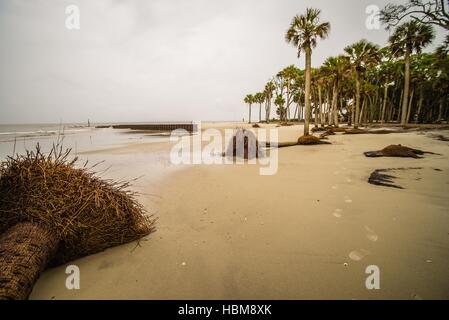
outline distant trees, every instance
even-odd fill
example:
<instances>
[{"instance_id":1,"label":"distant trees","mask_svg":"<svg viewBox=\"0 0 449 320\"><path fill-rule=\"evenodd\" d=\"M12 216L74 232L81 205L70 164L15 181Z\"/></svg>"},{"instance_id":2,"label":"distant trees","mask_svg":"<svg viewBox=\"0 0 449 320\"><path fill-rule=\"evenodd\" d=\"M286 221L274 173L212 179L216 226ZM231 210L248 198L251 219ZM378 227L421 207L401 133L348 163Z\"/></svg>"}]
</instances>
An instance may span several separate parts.
<instances>
[{"instance_id":1,"label":"distant trees","mask_svg":"<svg viewBox=\"0 0 449 320\"><path fill-rule=\"evenodd\" d=\"M361 40L351 45L346 47L344 50L348 58L352 68L355 79L356 89L355 113L354 122L354 128L358 128L360 120L360 109L361 91L361 87L363 84L363 79L364 75L368 68L375 66L379 60L379 47L372 43L365 40Z\"/></svg>"},{"instance_id":2,"label":"distant trees","mask_svg":"<svg viewBox=\"0 0 449 320\"><path fill-rule=\"evenodd\" d=\"M298 55L305 53L306 66L304 70L292 65L281 70L267 82L263 91L263 101L265 105L265 119L268 123L272 114L271 105L275 103L275 112L281 121L304 121L304 135L308 135L311 118L315 119L315 126L323 125L338 126L341 121L357 127L362 124L379 123L397 123L405 126L408 122L420 123L447 122L449 117L449 34L435 53L425 53L421 52L434 40L433 23L413 18L411 12L409 21L399 24L394 29L386 47L382 48L366 40L361 40L346 47L340 55L327 58L321 67L311 69L310 61L312 52L318 39L327 37L330 27L328 23L319 23L320 10L308 9L305 14L294 17L285 35L286 41L294 45ZM421 3L423 1L409 1L408 5ZM292 105L296 109L292 116ZM426 3L435 3L440 1L430 1ZM387 6L391 11L393 6Z\"/></svg>"},{"instance_id":3,"label":"distant trees","mask_svg":"<svg viewBox=\"0 0 449 320\"><path fill-rule=\"evenodd\" d=\"M391 36L389 40L391 49L394 55L398 57L404 57L405 68L404 71L404 86L402 107L401 120L401 124L404 125L407 123L407 113L409 101L410 79L410 72L411 54L414 52L420 54L423 48L430 44L434 38L434 33L433 28L429 25L419 23L413 20L414 21L407 22L399 26Z\"/></svg>"}]
</instances>

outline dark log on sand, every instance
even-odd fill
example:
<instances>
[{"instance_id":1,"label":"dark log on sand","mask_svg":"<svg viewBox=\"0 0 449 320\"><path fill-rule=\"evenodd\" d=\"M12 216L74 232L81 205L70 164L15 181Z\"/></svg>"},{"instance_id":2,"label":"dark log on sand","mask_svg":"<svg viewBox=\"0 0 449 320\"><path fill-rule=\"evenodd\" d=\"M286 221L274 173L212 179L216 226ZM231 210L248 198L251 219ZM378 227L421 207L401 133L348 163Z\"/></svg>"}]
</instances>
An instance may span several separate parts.
<instances>
[{"instance_id":1,"label":"dark log on sand","mask_svg":"<svg viewBox=\"0 0 449 320\"><path fill-rule=\"evenodd\" d=\"M303 136L298 139L298 144L301 145L315 145L332 144L329 142L323 141L319 138L311 135L306 135L308 136Z\"/></svg>"},{"instance_id":2,"label":"dark log on sand","mask_svg":"<svg viewBox=\"0 0 449 320\"><path fill-rule=\"evenodd\" d=\"M27 299L32 291L34 284L42 271L44 271L57 250L59 241L52 230L46 226L27 222L23 222L15 225L0 237L0 300L22 300Z\"/></svg>"},{"instance_id":3,"label":"dark log on sand","mask_svg":"<svg viewBox=\"0 0 449 320\"><path fill-rule=\"evenodd\" d=\"M372 151L366 152L364 153L366 157L408 157L417 159L422 158L421 156L425 154L434 154L436 153L428 152L424 151L403 146L399 144L400 145L391 145L379 151Z\"/></svg>"},{"instance_id":4,"label":"dark log on sand","mask_svg":"<svg viewBox=\"0 0 449 320\"><path fill-rule=\"evenodd\" d=\"M264 145L268 148L273 148L275 147L279 149L282 148L292 147L296 146L321 145L328 145L332 144L330 142L322 141L323 137L320 138L310 135L306 136L303 136L299 138L297 142L292 142L280 143L276 145L269 143L262 144L260 145Z\"/></svg>"}]
</instances>

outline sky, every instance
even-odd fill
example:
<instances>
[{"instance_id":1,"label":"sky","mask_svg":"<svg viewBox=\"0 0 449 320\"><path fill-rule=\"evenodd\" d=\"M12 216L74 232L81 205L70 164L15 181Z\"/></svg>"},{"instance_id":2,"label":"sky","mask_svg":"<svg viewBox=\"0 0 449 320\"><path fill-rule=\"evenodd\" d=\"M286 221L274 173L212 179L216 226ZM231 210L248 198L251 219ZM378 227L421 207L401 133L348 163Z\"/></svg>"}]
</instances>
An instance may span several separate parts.
<instances>
[{"instance_id":1,"label":"sky","mask_svg":"<svg viewBox=\"0 0 449 320\"><path fill-rule=\"evenodd\" d=\"M328 56L341 54L345 46L363 38L384 46L390 33L383 28L371 30L366 27L367 7L373 5L383 8L387 3L403 3L395 0L136 0L58 0L0 0L0 123L45 123L102 122L132 122L210 120L241 120L248 112L243 100L246 94L261 91L267 81L281 69L292 64L304 68L303 56L298 60L295 48L285 42L284 35L294 15L303 13L308 6L322 9L321 20L331 22L331 31L328 39L319 42L312 55L312 66L319 66ZM65 23L70 14L66 14L66 6L76 5L79 10L79 29L68 29ZM437 29L436 44L441 41L445 31Z\"/></svg>"}]
</instances>

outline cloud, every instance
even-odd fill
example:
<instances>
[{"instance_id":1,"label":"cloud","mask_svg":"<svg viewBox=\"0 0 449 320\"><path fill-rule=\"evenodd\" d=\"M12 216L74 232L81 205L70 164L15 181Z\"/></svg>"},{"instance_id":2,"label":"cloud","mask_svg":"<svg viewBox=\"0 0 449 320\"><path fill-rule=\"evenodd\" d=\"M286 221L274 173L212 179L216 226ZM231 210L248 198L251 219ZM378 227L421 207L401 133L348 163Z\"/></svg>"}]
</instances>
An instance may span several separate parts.
<instances>
[{"instance_id":1,"label":"cloud","mask_svg":"<svg viewBox=\"0 0 449 320\"><path fill-rule=\"evenodd\" d=\"M385 31L370 31L365 28L365 7L373 2L382 7L387 0L367 1L353 0L343 2L321 0L307 1L285 0L224 1L204 0L160 0L142 1L96 0L61 1L43 0L8 0L0 2L0 40L3 46L0 55L0 123L67 122L84 122L88 118L94 121L137 121L241 119L246 111L241 99L246 93L261 90L267 80L281 68L291 64L303 64L302 60L297 60L295 50L285 43L283 36L293 15L304 11L308 5L323 9L323 19L332 22L332 32L329 39L319 43L313 55L313 64L318 65L329 55L339 54L346 45L363 37L384 45L388 35ZM65 6L75 4L80 7L81 29L77 31L65 29Z\"/></svg>"}]
</instances>

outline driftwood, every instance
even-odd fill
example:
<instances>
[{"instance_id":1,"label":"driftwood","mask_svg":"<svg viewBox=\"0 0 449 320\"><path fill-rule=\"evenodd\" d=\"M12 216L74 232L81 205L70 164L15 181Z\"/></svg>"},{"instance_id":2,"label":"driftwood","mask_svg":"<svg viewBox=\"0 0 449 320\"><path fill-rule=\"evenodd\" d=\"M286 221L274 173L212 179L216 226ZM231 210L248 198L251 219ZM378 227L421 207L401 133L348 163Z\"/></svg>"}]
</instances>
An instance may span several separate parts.
<instances>
[{"instance_id":1,"label":"driftwood","mask_svg":"<svg viewBox=\"0 0 449 320\"><path fill-rule=\"evenodd\" d=\"M227 149L221 156L231 158L237 157L242 158L246 160L250 160L256 158L260 158L264 156L263 151L255 135L252 131L243 129L238 129L234 136L230 142Z\"/></svg>"},{"instance_id":2,"label":"driftwood","mask_svg":"<svg viewBox=\"0 0 449 320\"><path fill-rule=\"evenodd\" d=\"M435 154L435 153L423 151L418 149L415 149L403 146L399 144L400 145L392 145L388 146L381 150L377 151L369 151L364 153L366 157L408 157L417 159L422 158L421 156L425 154Z\"/></svg>"}]
</instances>

